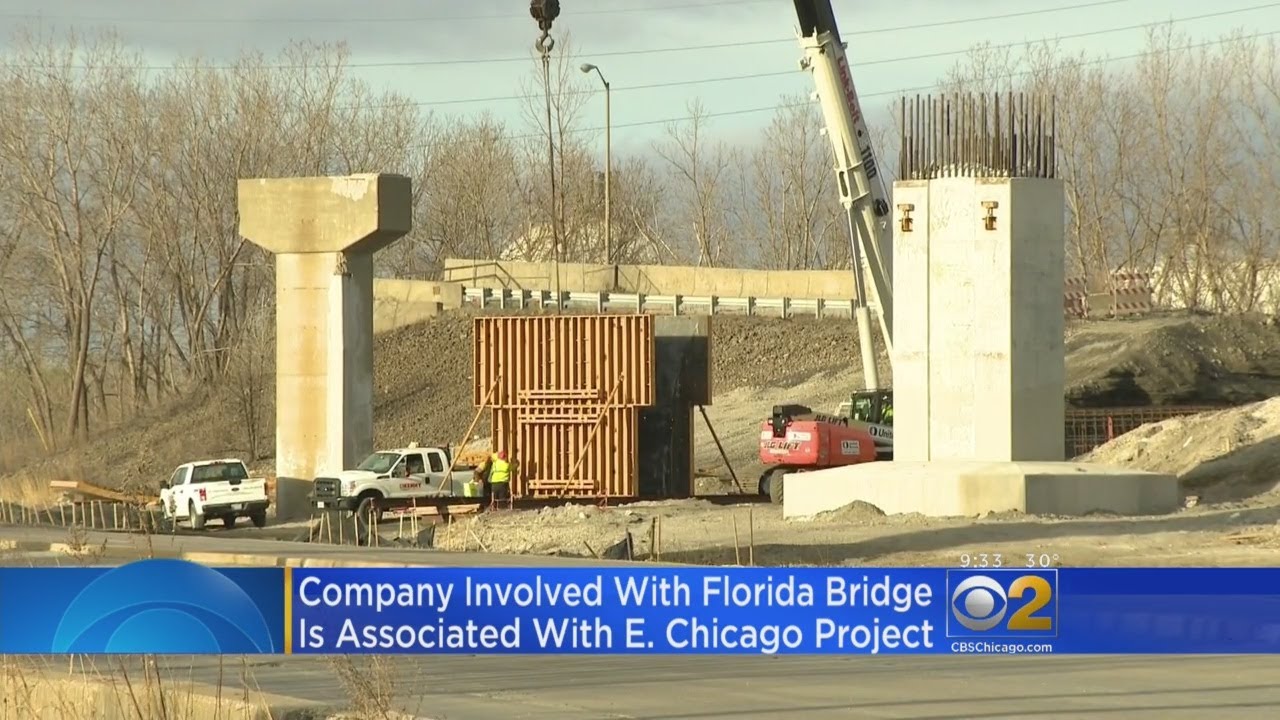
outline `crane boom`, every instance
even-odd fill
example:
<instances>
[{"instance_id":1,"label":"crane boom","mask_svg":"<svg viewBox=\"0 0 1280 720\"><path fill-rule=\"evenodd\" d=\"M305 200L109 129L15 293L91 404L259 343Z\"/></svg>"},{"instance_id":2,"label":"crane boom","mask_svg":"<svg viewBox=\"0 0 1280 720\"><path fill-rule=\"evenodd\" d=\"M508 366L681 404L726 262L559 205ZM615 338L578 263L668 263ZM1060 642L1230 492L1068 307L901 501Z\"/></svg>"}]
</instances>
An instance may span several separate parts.
<instances>
[{"instance_id":1,"label":"crane boom","mask_svg":"<svg viewBox=\"0 0 1280 720\"><path fill-rule=\"evenodd\" d=\"M794 0L800 27L800 42L805 54L800 67L812 73L823 114L827 135L833 147L840 200L847 214L857 297L855 311L858 321L864 376L869 390L878 385L870 327L868 300L877 307L881 330L887 350L892 349L892 242L889 228L890 198L878 169L870 134L864 121L843 43L839 35L830 0ZM862 268L864 257L866 272Z\"/></svg>"}]
</instances>

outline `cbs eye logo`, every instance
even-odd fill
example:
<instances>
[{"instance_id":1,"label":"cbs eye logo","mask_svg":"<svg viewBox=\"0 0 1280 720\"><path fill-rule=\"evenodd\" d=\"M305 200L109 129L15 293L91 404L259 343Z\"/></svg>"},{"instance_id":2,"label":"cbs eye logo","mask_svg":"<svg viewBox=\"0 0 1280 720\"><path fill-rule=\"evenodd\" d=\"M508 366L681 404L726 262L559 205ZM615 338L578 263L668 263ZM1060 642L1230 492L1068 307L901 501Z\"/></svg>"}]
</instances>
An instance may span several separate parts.
<instances>
[{"instance_id":1,"label":"cbs eye logo","mask_svg":"<svg viewBox=\"0 0 1280 720\"><path fill-rule=\"evenodd\" d=\"M1056 570L1030 573L1020 570L989 570L982 572L948 571L950 611L948 618L948 636L1056 636L1057 604L1056 590L1057 580Z\"/></svg>"},{"instance_id":2,"label":"cbs eye logo","mask_svg":"<svg viewBox=\"0 0 1280 720\"><path fill-rule=\"evenodd\" d=\"M64 610L53 635L50 649L54 654L71 653L138 654L142 653L223 654L252 654L276 652L275 638L262 610L246 590L229 577L213 569L183 560L149 559L110 569L87 584Z\"/></svg>"}]
</instances>

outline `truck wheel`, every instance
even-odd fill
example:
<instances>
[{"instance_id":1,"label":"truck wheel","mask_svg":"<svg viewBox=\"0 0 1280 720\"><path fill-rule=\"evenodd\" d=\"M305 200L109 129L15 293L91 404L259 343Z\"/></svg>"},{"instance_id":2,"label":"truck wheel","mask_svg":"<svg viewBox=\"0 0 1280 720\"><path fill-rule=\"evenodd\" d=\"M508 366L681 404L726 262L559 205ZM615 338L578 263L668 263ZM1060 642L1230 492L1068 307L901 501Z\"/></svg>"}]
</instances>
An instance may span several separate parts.
<instances>
[{"instance_id":1,"label":"truck wheel","mask_svg":"<svg viewBox=\"0 0 1280 720\"><path fill-rule=\"evenodd\" d=\"M356 545L364 545L368 543L371 533L375 533L382 514L381 509L378 505L379 498L370 495L360 499L354 512L354 521L356 532Z\"/></svg>"},{"instance_id":2,"label":"truck wheel","mask_svg":"<svg viewBox=\"0 0 1280 720\"><path fill-rule=\"evenodd\" d=\"M204 515L198 512L195 502L193 500L189 506L189 518L192 530L203 530L205 527L205 519Z\"/></svg>"},{"instance_id":3,"label":"truck wheel","mask_svg":"<svg viewBox=\"0 0 1280 720\"><path fill-rule=\"evenodd\" d=\"M230 530L234 529L237 520L237 516L233 514L224 516L223 521L224 526L226 530Z\"/></svg>"},{"instance_id":4,"label":"truck wheel","mask_svg":"<svg viewBox=\"0 0 1280 720\"><path fill-rule=\"evenodd\" d=\"M767 480L769 496L773 504L783 504L783 483L785 472L781 470L774 470Z\"/></svg>"},{"instance_id":5,"label":"truck wheel","mask_svg":"<svg viewBox=\"0 0 1280 720\"><path fill-rule=\"evenodd\" d=\"M260 529L265 527L267 518L265 510L252 512L249 517L254 527Z\"/></svg>"}]
</instances>

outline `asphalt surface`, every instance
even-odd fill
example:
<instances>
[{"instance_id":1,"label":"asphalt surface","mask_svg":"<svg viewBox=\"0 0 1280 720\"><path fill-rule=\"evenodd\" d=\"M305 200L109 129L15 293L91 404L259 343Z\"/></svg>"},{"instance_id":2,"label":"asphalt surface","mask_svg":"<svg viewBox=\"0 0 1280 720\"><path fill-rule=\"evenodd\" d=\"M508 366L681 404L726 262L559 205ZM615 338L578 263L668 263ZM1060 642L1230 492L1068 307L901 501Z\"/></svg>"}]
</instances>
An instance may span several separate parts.
<instances>
[{"instance_id":1,"label":"asphalt surface","mask_svg":"<svg viewBox=\"0 0 1280 720\"><path fill-rule=\"evenodd\" d=\"M915 720L967 720L973 718L1274 718L1280 705L1280 657L1185 657L983 656L956 657L706 657L442 656L393 659L385 671L365 669L356 674L375 685L389 683L388 694L400 710L435 720L709 720L719 718L911 718ZM217 684L221 677L229 694L237 694L241 672L248 674L250 690L337 706L349 705L351 693L339 679L339 662L361 669L370 659L291 658L166 658L169 677ZM158 555L217 553L273 563L285 558L438 565L584 564L584 560L330 546L211 536L150 537L150 551ZM67 541L66 530L0 527L0 542L13 548L0 562L11 565L45 564L60 552L37 547ZM91 532L90 543L107 543L107 562L119 562L148 550L147 538Z\"/></svg>"},{"instance_id":2,"label":"asphalt surface","mask_svg":"<svg viewBox=\"0 0 1280 720\"><path fill-rule=\"evenodd\" d=\"M390 694L402 711L440 720L709 720L723 718L841 718L911 718L915 720L968 720L978 718L1054 718L1231 719L1274 718L1280 703L1280 658L1216 657L958 657L918 659L898 657L667 657L487 657L416 658L393 661L398 674ZM340 704L347 700L329 659L295 658L285 660L249 659L253 679L264 691ZM183 670L209 682L217 677L216 661L197 659L194 666L184 659Z\"/></svg>"}]
</instances>

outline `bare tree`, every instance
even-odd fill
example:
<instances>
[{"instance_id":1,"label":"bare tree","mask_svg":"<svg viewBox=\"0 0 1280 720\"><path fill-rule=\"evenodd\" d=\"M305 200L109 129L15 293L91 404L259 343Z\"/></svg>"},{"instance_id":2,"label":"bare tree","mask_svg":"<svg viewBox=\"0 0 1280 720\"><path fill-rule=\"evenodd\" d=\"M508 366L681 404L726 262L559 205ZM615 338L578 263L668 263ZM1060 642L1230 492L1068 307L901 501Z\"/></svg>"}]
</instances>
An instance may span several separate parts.
<instances>
[{"instance_id":1,"label":"bare tree","mask_svg":"<svg viewBox=\"0 0 1280 720\"><path fill-rule=\"evenodd\" d=\"M614 170L613 207L615 229L614 238L615 261L619 263L651 264L678 263L680 259L678 252L668 243L666 230L669 225L667 187L659 170L644 157L630 157Z\"/></svg>"},{"instance_id":2,"label":"bare tree","mask_svg":"<svg viewBox=\"0 0 1280 720\"><path fill-rule=\"evenodd\" d=\"M487 114L471 124L458 123L440 134L432 185L427 191L427 201L431 210L427 218L430 229L429 241L436 257L498 258L519 234L523 208L518 195L516 179L520 164L515 149L506 136L506 128Z\"/></svg>"},{"instance_id":3,"label":"bare tree","mask_svg":"<svg viewBox=\"0 0 1280 720\"><path fill-rule=\"evenodd\" d=\"M754 152L742 159L739 208L741 225L754 239L760 263L765 267L781 269L811 269L832 267L848 261L848 241L840 233L839 201L835 191L830 145L822 133L823 120L815 107L799 103L797 98L783 98L782 103Z\"/></svg>"},{"instance_id":4,"label":"bare tree","mask_svg":"<svg viewBox=\"0 0 1280 720\"><path fill-rule=\"evenodd\" d=\"M1020 58L981 48L949 75L947 89L990 91L1017 90L1056 96L1059 173L1065 180L1069 213L1068 256L1071 271L1094 279L1109 278L1114 270L1158 270L1160 298L1169 303L1224 311L1256 309L1275 270L1275 242L1265 229L1273 222L1270 198L1276 180L1268 147L1280 98L1274 94L1276 49L1236 34L1209 48L1164 26L1151 31L1143 58L1127 65L1105 65L1085 55L1066 55L1050 44L1035 46Z\"/></svg>"},{"instance_id":5,"label":"bare tree","mask_svg":"<svg viewBox=\"0 0 1280 720\"><path fill-rule=\"evenodd\" d=\"M551 57L549 78L544 81L541 57L535 53L531 73L521 84L525 101L521 108L528 131L519 144L522 166L520 195L526 200L526 226L519 252L528 259L548 259L555 253L551 242L553 225L560 229L561 259L569 261L603 261L602 161L590 147L591 134L585 132L587 103L600 92L594 80L580 72L580 59L574 54L572 38L566 33L558 41ZM556 196L550 197L550 183L548 134L554 149ZM551 107L550 127L547 116L548 88Z\"/></svg>"},{"instance_id":6,"label":"bare tree","mask_svg":"<svg viewBox=\"0 0 1280 720\"><path fill-rule=\"evenodd\" d=\"M395 169L420 178L429 170L431 119L421 117L415 104L396 94L376 95L347 75L345 47L295 44L274 59L247 54L226 71L191 58L152 79L143 74L138 56L109 34L87 39L21 33L5 54L0 89L0 157L10 169L0 181L0 262L7 280L0 288L0 337L26 378L21 416L28 406L41 435L54 444L91 430L91 423L126 418L147 405L184 391L193 383L222 380L251 309L271 297L270 258L238 235L234 193L237 178ZM414 246L425 230L415 228Z\"/></svg>"},{"instance_id":7,"label":"bare tree","mask_svg":"<svg viewBox=\"0 0 1280 720\"><path fill-rule=\"evenodd\" d=\"M724 181L730 167L729 154L724 145L710 140L707 136L706 111L698 100L688 106L689 120L670 126L667 142L656 148L656 152L668 163L675 180L673 186L680 198L680 223L691 232L698 267L719 265L725 258L727 234L727 214Z\"/></svg>"},{"instance_id":8,"label":"bare tree","mask_svg":"<svg viewBox=\"0 0 1280 720\"><path fill-rule=\"evenodd\" d=\"M256 461L263 456L263 438L271 435L265 426L269 411L273 408L275 344L275 316L273 303L265 302L259 304L251 310L239 334L235 348L230 352L225 380L233 395L233 399L243 429L246 446L251 459Z\"/></svg>"},{"instance_id":9,"label":"bare tree","mask_svg":"<svg viewBox=\"0 0 1280 720\"><path fill-rule=\"evenodd\" d=\"M6 128L0 136L0 157L20 179L11 205L23 244L33 249L32 279L53 289L51 303L32 296L26 302L44 304L45 317L60 328L65 362L61 432L70 437L89 429L90 359L96 332L94 307L105 277L112 243L127 227L146 156L136 152L132 139L145 125L140 60L110 36L60 47L39 36L23 34L6 69L7 95L21 103L11 108ZM24 328L15 323L6 298L9 340L32 353ZM41 398L45 426L53 425L51 402ZM33 369L33 381L38 387L47 383Z\"/></svg>"}]
</instances>

